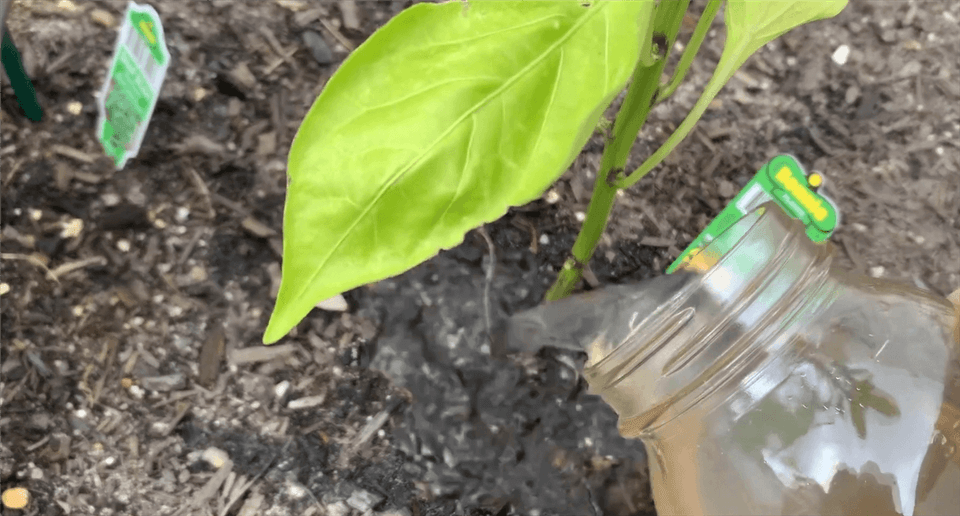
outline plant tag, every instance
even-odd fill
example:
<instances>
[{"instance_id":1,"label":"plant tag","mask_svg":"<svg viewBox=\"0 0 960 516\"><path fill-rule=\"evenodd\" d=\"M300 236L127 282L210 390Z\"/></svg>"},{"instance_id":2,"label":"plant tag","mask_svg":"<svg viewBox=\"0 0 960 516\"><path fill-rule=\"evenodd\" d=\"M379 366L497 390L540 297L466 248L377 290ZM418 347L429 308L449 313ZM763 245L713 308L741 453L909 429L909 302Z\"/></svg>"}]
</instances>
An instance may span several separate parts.
<instances>
[{"instance_id":1,"label":"plant tag","mask_svg":"<svg viewBox=\"0 0 960 516\"><path fill-rule=\"evenodd\" d=\"M668 274L673 272L682 264L686 262L699 269L709 268L720 256L702 256L700 251L724 231L765 202L772 200L790 216L804 223L808 237L815 242L827 240L839 224L839 211L834 202L818 190L823 186L824 178L819 174L808 175L796 159L788 155L781 155L774 158L760 169L756 174L720 213L694 240L666 270Z\"/></svg>"},{"instance_id":2,"label":"plant tag","mask_svg":"<svg viewBox=\"0 0 960 516\"><path fill-rule=\"evenodd\" d=\"M97 134L107 155L113 159L117 169L122 168L128 160L137 154L152 115L170 60L159 15L151 6L130 2L122 21L107 78L97 100L99 114Z\"/></svg>"}]
</instances>

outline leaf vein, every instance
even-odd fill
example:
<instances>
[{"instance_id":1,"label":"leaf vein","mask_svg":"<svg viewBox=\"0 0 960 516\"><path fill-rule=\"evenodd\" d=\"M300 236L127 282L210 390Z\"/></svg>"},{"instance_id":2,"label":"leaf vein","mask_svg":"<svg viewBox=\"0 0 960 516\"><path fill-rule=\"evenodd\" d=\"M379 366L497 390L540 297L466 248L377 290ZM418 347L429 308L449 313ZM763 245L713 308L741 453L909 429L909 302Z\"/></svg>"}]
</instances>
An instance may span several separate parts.
<instances>
[{"instance_id":1,"label":"leaf vein","mask_svg":"<svg viewBox=\"0 0 960 516\"><path fill-rule=\"evenodd\" d=\"M345 230L337 241L320 261L313 272L304 283L295 297L299 298L315 280L330 259L343 244L360 222L364 220L388 189L392 186L441 141L446 137L469 116L478 111L542 62L549 55L574 35L586 22L599 13L608 4L604 3L587 10L583 16L560 38L537 57L511 77L502 85L474 105L444 131L414 159L381 186L368 204L363 210Z\"/></svg>"}]
</instances>

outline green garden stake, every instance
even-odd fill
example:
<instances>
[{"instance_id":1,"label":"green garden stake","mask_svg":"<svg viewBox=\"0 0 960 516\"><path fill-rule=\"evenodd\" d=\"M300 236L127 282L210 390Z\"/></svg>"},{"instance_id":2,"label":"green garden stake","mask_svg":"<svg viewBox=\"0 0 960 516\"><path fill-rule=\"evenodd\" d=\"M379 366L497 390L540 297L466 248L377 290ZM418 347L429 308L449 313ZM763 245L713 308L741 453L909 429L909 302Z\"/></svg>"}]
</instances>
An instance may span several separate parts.
<instances>
[{"instance_id":1,"label":"green garden stake","mask_svg":"<svg viewBox=\"0 0 960 516\"><path fill-rule=\"evenodd\" d=\"M99 116L97 133L107 155L114 160L115 166L119 169L138 152L155 106L170 60L159 15L151 6L130 2L120 27L112 61L107 77L98 99Z\"/></svg>"},{"instance_id":2,"label":"green garden stake","mask_svg":"<svg viewBox=\"0 0 960 516\"><path fill-rule=\"evenodd\" d=\"M2 30L2 46L0 46L0 59L19 103L28 119L38 123L42 118L42 109L38 102L35 89L23 66L20 54L16 48L8 30L3 25Z\"/></svg>"}]
</instances>

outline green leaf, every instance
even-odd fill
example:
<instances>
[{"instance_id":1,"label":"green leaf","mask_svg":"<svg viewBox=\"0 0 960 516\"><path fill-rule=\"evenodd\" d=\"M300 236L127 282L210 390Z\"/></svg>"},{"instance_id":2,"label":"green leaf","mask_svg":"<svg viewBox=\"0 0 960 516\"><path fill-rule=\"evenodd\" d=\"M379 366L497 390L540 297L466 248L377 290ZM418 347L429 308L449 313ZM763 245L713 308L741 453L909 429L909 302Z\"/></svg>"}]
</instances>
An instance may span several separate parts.
<instances>
[{"instance_id":1,"label":"green leaf","mask_svg":"<svg viewBox=\"0 0 960 516\"><path fill-rule=\"evenodd\" d=\"M263 340L268 344L281 338L320 301L351 288L398 274L461 242L466 231L502 216L508 207L534 200L568 167L591 134L602 112L629 78L639 53L639 2L598 2L585 7L579 2L496 2L417 4L394 18L357 49L333 76L305 118L290 150L288 169L290 179L284 215L284 257L280 292Z\"/></svg>"},{"instance_id":2,"label":"green leaf","mask_svg":"<svg viewBox=\"0 0 960 516\"><path fill-rule=\"evenodd\" d=\"M625 188L634 184L663 160L689 133L721 89L750 56L764 45L795 27L813 21L836 16L845 6L848 0L728 0L725 10L726 39L721 57L711 79L689 114L662 146L635 171L617 183L618 187Z\"/></svg>"}]
</instances>

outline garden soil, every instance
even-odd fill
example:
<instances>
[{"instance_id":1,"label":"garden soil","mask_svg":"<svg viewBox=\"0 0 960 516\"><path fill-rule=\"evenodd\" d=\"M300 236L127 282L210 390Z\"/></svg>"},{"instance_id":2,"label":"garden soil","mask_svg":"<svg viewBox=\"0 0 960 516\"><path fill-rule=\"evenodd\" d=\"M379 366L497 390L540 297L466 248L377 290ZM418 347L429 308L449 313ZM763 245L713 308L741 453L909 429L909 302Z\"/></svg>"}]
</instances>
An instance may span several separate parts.
<instances>
[{"instance_id":1,"label":"garden soil","mask_svg":"<svg viewBox=\"0 0 960 516\"><path fill-rule=\"evenodd\" d=\"M265 349L259 343L278 289L286 155L299 122L340 62L407 2L179 0L157 1L173 60L140 155L115 171L95 138L96 104L125 4L107 1L15 0L7 22L45 110L40 124L26 120L8 83L2 87L0 162L2 169L2 346L0 356L0 482L3 488L24 487L32 498L25 510L2 508L2 515L610 515L653 514L643 445L617 436L615 414L590 393L578 370L584 357L547 348L534 354L505 350L487 337L504 317L540 302L577 234L599 162L604 137L598 132L556 184L540 198L465 236L464 242L403 275L349 291L343 312L315 310L281 343ZM621 195L582 289L658 276L766 160L779 153L792 153L811 171L821 172L843 216L834 240L842 264L873 276L897 279L946 295L960 284L960 3L947 1L853 2L838 18L799 28L759 50L712 103L694 133L651 174ZM708 79L722 47L722 21L718 20L684 86L654 109L629 162L635 168L679 124ZM694 26L688 19L673 59Z\"/></svg>"}]
</instances>

